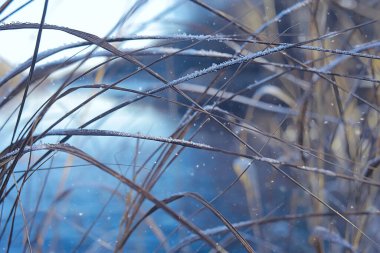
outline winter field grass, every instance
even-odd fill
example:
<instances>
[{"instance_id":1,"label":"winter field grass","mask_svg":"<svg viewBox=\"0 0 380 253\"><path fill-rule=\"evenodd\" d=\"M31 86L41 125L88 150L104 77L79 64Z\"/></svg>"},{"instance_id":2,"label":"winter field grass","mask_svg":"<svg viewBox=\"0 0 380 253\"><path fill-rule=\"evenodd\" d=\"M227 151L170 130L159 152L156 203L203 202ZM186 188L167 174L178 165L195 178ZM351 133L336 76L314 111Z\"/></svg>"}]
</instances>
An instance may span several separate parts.
<instances>
[{"instance_id":1,"label":"winter field grass","mask_svg":"<svg viewBox=\"0 0 380 253\"><path fill-rule=\"evenodd\" d=\"M33 32L33 49L23 61L15 64L0 58L0 205L0 249L4 252L340 252L380 252L380 246L380 171L380 47L379 2L374 0L314 0L292 1L261 0L211 1L198 0L161 2L159 12L153 15L154 1L137 1L125 8L121 17L104 36L87 31L48 22L55 1L10 1L0 3L0 39L6 41L12 34ZM22 12L27 15L38 2L41 14L37 23L8 21ZM44 49L48 34L68 36L76 41ZM24 46L20 39L11 50L10 55ZM112 12L114 7L110 1L104 12ZM91 3L80 12L92 13ZM95 15L87 23L106 17Z\"/></svg>"}]
</instances>

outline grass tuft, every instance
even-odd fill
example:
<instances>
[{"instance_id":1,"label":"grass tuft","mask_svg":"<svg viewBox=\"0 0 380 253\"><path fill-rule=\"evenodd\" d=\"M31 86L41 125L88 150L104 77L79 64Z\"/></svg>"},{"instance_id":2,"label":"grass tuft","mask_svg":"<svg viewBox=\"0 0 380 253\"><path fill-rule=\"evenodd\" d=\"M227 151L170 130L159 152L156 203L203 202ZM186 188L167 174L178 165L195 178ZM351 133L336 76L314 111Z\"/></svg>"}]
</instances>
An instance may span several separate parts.
<instances>
[{"instance_id":1,"label":"grass tuft","mask_svg":"<svg viewBox=\"0 0 380 253\"><path fill-rule=\"evenodd\" d=\"M59 6L46 0L42 3L7 1L0 6L0 33L3 41L10 43L15 35L33 34L33 51L20 63L12 57L31 43L15 38L20 45L8 52L5 45L0 60L0 133L2 141L0 155L0 247L7 252L85 252L380 252L379 217L380 115L380 28L377 17L380 4L372 0L288 1L170 1L162 8L149 1L138 1L126 5L122 15L103 35L62 23L50 23ZM95 24L98 18L107 21L107 13L116 13L115 5L109 4L100 18L91 7L79 11L80 15L89 15L89 24ZM37 22L26 22L21 19L37 6L41 12ZM46 47L58 34L71 42Z\"/></svg>"}]
</instances>

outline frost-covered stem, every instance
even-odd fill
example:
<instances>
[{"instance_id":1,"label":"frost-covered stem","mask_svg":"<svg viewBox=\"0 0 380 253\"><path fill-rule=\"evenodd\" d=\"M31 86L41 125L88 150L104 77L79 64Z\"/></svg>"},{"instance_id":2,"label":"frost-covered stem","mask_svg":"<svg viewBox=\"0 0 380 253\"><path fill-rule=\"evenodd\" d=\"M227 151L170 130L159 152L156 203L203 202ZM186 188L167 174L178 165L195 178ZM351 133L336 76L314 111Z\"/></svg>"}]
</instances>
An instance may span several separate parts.
<instances>
[{"instance_id":1,"label":"frost-covered stem","mask_svg":"<svg viewBox=\"0 0 380 253\"><path fill-rule=\"evenodd\" d=\"M299 2L288 8L284 10L283 10L275 16L275 17L261 25L256 31L255 33L260 33L270 25L281 20L284 16L288 14L301 8L306 6L312 2L314 0L305 0L301 2Z\"/></svg>"},{"instance_id":2,"label":"frost-covered stem","mask_svg":"<svg viewBox=\"0 0 380 253\"><path fill-rule=\"evenodd\" d=\"M117 131L108 130L92 129L59 129L55 130L51 130L44 135L59 135L82 136L108 136L125 137L141 139L150 140L154 141L180 145L190 147L201 149L212 149L212 147L208 145L191 141L171 138L153 136L138 134L129 133Z\"/></svg>"},{"instance_id":3,"label":"frost-covered stem","mask_svg":"<svg viewBox=\"0 0 380 253\"><path fill-rule=\"evenodd\" d=\"M47 132L44 136L60 135L83 136L108 136L136 138L161 142L184 146L199 149L212 151L234 156L238 156L275 165L286 166L309 172L317 173L332 177L337 177L349 180L357 180L364 183L380 186L380 184L372 181L362 179L357 176L351 176L339 174L329 170L306 166L293 164L267 157L262 157L254 155L238 153L214 147L206 144L190 141L178 139L152 136L147 135L135 134L109 130L89 129L58 129ZM26 146L23 152L23 154L34 151L55 149L56 145L64 146L69 144L38 144L40 145ZM0 166L13 159L21 150L16 149L0 157ZM40 136L35 136L36 138Z\"/></svg>"},{"instance_id":4,"label":"frost-covered stem","mask_svg":"<svg viewBox=\"0 0 380 253\"><path fill-rule=\"evenodd\" d=\"M282 51L289 48L294 47L294 46L295 45L292 44L288 45L281 45L273 48L269 48L258 52L247 54L249 55L245 56L223 62L219 64L214 64L211 66L207 68L202 69L186 75L172 81L167 84L169 86L174 86L186 81L188 81L212 72L216 72L223 69L233 65L238 64L245 62L274 53Z\"/></svg>"}]
</instances>

